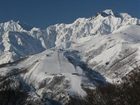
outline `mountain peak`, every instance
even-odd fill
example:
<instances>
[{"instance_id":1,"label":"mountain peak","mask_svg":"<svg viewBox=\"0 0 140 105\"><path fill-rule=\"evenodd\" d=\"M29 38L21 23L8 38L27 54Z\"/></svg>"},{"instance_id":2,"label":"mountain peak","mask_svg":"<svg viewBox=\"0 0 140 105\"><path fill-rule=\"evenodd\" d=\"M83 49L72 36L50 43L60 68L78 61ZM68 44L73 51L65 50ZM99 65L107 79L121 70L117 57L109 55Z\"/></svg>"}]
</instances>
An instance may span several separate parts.
<instances>
[{"instance_id":1,"label":"mountain peak","mask_svg":"<svg viewBox=\"0 0 140 105\"><path fill-rule=\"evenodd\" d=\"M113 11L111 9L107 9L102 12L103 13L104 13L108 15L114 15Z\"/></svg>"},{"instance_id":2,"label":"mountain peak","mask_svg":"<svg viewBox=\"0 0 140 105\"><path fill-rule=\"evenodd\" d=\"M111 16L113 16L121 18L132 18L132 16L130 14L126 13L120 13L114 12L114 11L110 9L106 9L106 10L101 11L103 12L98 13L104 17Z\"/></svg>"},{"instance_id":3,"label":"mountain peak","mask_svg":"<svg viewBox=\"0 0 140 105\"><path fill-rule=\"evenodd\" d=\"M29 25L23 22L18 21L18 24L24 29L28 31L29 31L34 27L31 25Z\"/></svg>"},{"instance_id":4,"label":"mountain peak","mask_svg":"<svg viewBox=\"0 0 140 105\"><path fill-rule=\"evenodd\" d=\"M0 23L0 29L6 32L7 31L20 31L24 29L19 25L19 21L16 22L12 20L6 22Z\"/></svg>"}]
</instances>

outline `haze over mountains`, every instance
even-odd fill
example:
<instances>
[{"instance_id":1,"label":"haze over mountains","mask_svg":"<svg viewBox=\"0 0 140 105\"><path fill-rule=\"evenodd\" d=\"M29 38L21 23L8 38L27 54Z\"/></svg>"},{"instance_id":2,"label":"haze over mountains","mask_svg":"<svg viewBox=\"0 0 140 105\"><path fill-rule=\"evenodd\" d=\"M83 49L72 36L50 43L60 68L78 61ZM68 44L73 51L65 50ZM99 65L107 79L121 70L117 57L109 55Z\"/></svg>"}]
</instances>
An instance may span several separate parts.
<instances>
[{"instance_id":1,"label":"haze over mountains","mask_svg":"<svg viewBox=\"0 0 140 105\"><path fill-rule=\"evenodd\" d=\"M28 102L34 105L60 105L58 104L66 105L70 105L70 101L77 99L82 101L79 102L86 102L86 98L90 96L89 91L93 91L99 87L109 86L107 84L115 84L119 85L125 82L123 79L132 71L136 65L139 65L140 55L140 20L126 13L115 13L111 10L105 10L98 13L94 16L89 18L79 18L70 24L58 24L50 26L45 29L38 28L34 27L30 27L19 22L9 21L4 23L0 23L0 86L0 91L3 92L4 91L15 90L19 92L28 93L24 95L30 97L26 99L20 98L23 102L23 105L31 105ZM1 104L6 105L9 103L9 105L19 105L18 101L14 101L15 103L11 101L2 101ZM36 103L37 99L40 103ZM7 82L8 80L8 84L4 84ZM93 105L90 103L87 105Z\"/></svg>"}]
</instances>

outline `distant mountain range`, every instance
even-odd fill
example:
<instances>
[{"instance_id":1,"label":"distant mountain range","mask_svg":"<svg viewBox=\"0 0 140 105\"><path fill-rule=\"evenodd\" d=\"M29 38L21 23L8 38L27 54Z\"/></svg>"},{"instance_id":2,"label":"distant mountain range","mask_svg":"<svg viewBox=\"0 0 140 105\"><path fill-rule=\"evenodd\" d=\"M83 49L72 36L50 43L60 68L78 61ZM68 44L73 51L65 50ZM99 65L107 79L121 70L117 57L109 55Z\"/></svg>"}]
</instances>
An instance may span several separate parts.
<instances>
[{"instance_id":1,"label":"distant mountain range","mask_svg":"<svg viewBox=\"0 0 140 105\"><path fill-rule=\"evenodd\" d=\"M0 23L0 95L0 105L133 105L129 101L128 104L123 103L118 104L114 101L117 97L110 99L113 104L108 104L108 101L102 103L103 98L95 97L97 96L96 92L98 89L102 89L106 91L106 87L109 88L109 86L121 86L129 81L133 81L128 77L134 76L134 71L139 76L138 70L140 57L140 20L131 16L126 13L115 13L111 10L105 10L103 11L96 14L98 15L88 18L79 18L70 24L60 24L52 25L44 29L33 27L23 24L19 22L9 21L4 23ZM8 97L5 99L2 97ZM98 98L96 100L92 98ZM135 105L140 105L136 103Z\"/></svg>"}]
</instances>

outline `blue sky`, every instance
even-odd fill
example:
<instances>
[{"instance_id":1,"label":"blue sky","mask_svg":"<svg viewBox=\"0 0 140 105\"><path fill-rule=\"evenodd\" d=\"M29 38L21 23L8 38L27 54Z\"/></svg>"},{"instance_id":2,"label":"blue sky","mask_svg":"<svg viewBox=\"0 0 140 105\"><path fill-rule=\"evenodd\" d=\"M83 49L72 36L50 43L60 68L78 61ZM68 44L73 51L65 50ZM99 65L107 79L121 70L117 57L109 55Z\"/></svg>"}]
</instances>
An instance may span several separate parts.
<instances>
[{"instance_id":1,"label":"blue sky","mask_svg":"<svg viewBox=\"0 0 140 105\"><path fill-rule=\"evenodd\" d=\"M107 9L111 9L116 12L126 12L132 15L133 16L140 18L140 0L0 0L0 22L8 21L9 20L13 20L17 21L18 20L22 22L27 23L34 26L39 27L46 27L46 26L58 23L70 23L72 22L79 17L90 17L94 15L96 14L94 13Z\"/></svg>"}]
</instances>

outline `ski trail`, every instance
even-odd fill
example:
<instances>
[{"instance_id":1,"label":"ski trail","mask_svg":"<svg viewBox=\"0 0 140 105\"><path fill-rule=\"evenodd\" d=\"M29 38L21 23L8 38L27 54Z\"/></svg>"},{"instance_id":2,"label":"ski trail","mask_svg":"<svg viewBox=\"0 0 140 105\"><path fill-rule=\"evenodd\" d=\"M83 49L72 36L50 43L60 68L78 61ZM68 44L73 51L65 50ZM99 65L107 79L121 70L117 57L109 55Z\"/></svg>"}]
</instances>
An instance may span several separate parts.
<instances>
[{"instance_id":1,"label":"ski trail","mask_svg":"<svg viewBox=\"0 0 140 105\"><path fill-rule=\"evenodd\" d=\"M57 54L57 55L59 67L60 74L62 71L62 67L61 69L62 65L60 57L60 53L58 49Z\"/></svg>"}]
</instances>

